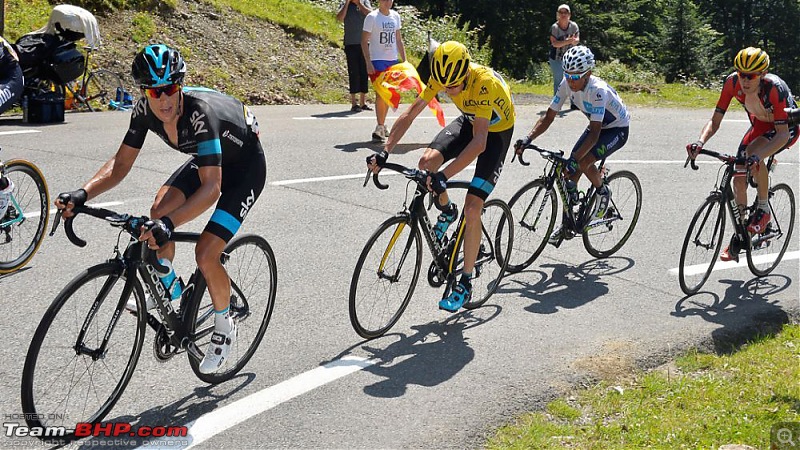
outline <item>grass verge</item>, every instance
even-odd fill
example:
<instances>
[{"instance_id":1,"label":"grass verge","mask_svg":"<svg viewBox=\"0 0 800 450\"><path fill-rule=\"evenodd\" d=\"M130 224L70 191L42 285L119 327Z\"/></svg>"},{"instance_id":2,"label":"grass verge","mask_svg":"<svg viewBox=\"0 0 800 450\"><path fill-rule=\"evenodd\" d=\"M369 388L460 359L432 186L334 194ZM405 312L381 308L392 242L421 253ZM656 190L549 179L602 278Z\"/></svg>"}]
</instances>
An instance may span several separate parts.
<instances>
[{"instance_id":1,"label":"grass verge","mask_svg":"<svg viewBox=\"0 0 800 450\"><path fill-rule=\"evenodd\" d=\"M632 448L695 449L716 449L725 444L742 444L760 448L770 448L770 429L778 422L800 422L800 325L787 325L778 335L755 340L730 355L714 355L692 352L680 358L668 369L641 374L620 385L604 382L568 397L555 400L547 405L546 412L530 413L518 419L517 423L502 428L487 444L488 449L628 449Z\"/></svg>"}]
</instances>

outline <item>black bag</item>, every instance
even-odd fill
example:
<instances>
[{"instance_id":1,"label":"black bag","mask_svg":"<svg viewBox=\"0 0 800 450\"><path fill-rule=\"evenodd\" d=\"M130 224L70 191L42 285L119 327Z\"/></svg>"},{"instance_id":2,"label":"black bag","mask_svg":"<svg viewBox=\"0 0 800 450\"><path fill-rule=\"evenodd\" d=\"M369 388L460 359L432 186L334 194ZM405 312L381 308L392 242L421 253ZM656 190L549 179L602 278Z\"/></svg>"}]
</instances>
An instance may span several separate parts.
<instances>
[{"instance_id":1,"label":"black bag","mask_svg":"<svg viewBox=\"0 0 800 450\"><path fill-rule=\"evenodd\" d=\"M43 33L29 33L19 38L14 45L19 58L19 63L26 77L36 76L36 73L42 62L58 47L60 40L57 36Z\"/></svg>"},{"instance_id":2,"label":"black bag","mask_svg":"<svg viewBox=\"0 0 800 450\"><path fill-rule=\"evenodd\" d=\"M70 42L64 42L56 48L51 56L45 60L49 72L46 77L62 84L65 84L76 79L82 75L84 69L85 57L76 47L74 43Z\"/></svg>"},{"instance_id":3,"label":"black bag","mask_svg":"<svg viewBox=\"0 0 800 450\"><path fill-rule=\"evenodd\" d=\"M34 95L29 98L27 106L28 110L26 115L28 123L59 123L64 122L64 96L55 92L48 92Z\"/></svg>"},{"instance_id":4,"label":"black bag","mask_svg":"<svg viewBox=\"0 0 800 450\"><path fill-rule=\"evenodd\" d=\"M64 84L77 78L83 73L85 58L73 42L63 40L57 36L41 33L31 33L21 37L15 44L23 74L26 80L39 79L47 79L60 84Z\"/></svg>"}]
</instances>

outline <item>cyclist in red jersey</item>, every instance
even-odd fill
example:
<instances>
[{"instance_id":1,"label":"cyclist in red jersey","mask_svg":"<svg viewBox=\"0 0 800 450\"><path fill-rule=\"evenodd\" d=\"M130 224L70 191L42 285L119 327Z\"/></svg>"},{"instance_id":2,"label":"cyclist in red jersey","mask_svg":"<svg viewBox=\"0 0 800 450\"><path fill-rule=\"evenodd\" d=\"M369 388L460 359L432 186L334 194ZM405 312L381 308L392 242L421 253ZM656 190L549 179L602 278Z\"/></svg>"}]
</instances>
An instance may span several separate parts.
<instances>
[{"instance_id":1,"label":"cyclist in red jersey","mask_svg":"<svg viewBox=\"0 0 800 450\"><path fill-rule=\"evenodd\" d=\"M738 52L734 60L735 71L725 79L722 91L711 119L703 128L697 141L686 146L689 155L693 160L704 145L718 130L724 115L733 97L741 103L748 114L751 126L744 136L739 146L737 157L747 157L747 165L754 174L758 186L756 208L753 214L749 217L747 229L752 234L763 233L771 219L768 201L768 175L764 161L770 156L792 146L798 139L798 127L794 126L790 128L786 108L793 108L797 106L788 85L778 76L767 72L770 62L768 54L759 48L749 47ZM747 180L743 177L735 177L733 183L734 193L741 215L747 210ZM731 254L728 246L720 255L721 261L738 260L738 254Z\"/></svg>"}]
</instances>

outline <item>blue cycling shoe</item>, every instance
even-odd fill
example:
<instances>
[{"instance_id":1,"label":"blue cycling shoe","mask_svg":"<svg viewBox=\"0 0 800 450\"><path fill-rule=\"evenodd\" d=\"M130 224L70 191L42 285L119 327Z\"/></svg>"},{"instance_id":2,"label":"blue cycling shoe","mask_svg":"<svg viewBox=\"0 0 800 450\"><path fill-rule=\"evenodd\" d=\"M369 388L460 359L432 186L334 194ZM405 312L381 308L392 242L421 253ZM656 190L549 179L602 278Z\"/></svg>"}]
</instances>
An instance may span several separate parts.
<instances>
[{"instance_id":1,"label":"blue cycling shoe","mask_svg":"<svg viewBox=\"0 0 800 450\"><path fill-rule=\"evenodd\" d=\"M447 311L453 313L457 312L471 297L471 285L468 281L460 280L448 297L442 299L439 303L439 308Z\"/></svg>"}]
</instances>

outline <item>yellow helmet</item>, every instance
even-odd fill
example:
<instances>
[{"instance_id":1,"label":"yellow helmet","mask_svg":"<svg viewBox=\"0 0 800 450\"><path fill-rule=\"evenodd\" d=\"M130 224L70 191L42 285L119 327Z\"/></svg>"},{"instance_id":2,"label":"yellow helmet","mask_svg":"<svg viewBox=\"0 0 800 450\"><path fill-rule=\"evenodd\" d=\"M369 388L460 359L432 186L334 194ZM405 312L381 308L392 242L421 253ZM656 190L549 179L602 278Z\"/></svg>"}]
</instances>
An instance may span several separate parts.
<instances>
[{"instance_id":1,"label":"yellow helmet","mask_svg":"<svg viewBox=\"0 0 800 450\"><path fill-rule=\"evenodd\" d=\"M466 77L469 69L470 57L466 47L461 43L454 41L448 41L441 44L435 51L431 60L431 77L438 83L445 87L459 85Z\"/></svg>"},{"instance_id":2,"label":"yellow helmet","mask_svg":"<svg viewBox=\"0 0 800 450\"><path fill-rule=\"evenodd\" d=\"M760 48L749 47L739 51L734 60L734 66L737 71L749 73L762 72L766 71L769 67L770 61L768 54Z\"/></svg>"}]
</instances>

